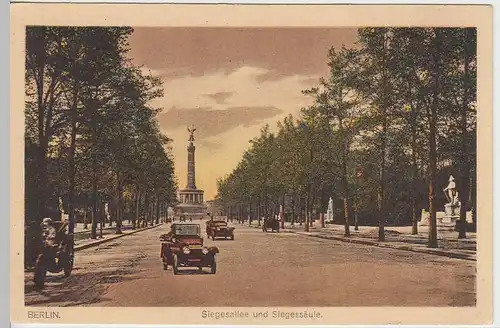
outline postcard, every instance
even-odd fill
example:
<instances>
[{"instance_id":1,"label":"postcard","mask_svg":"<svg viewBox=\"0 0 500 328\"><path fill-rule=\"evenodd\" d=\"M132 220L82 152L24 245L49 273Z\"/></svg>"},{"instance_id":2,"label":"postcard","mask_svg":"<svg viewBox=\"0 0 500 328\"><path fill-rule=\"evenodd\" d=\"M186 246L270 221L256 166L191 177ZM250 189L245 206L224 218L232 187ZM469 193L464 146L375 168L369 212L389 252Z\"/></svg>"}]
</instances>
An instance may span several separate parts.
<instances>
[{"instance_id":1,"label":"postcard","mask_svg":"<svg viewBox=\"0 0 500 328\"><path fill-rule=\"evenodd\" d=\"M416 5L293 5L53 4L11 3L11 171L10 252L11 319L12 323L265 325L486 324L492 322L492 10L490 6Z\"/></svg>"}]
</instances>

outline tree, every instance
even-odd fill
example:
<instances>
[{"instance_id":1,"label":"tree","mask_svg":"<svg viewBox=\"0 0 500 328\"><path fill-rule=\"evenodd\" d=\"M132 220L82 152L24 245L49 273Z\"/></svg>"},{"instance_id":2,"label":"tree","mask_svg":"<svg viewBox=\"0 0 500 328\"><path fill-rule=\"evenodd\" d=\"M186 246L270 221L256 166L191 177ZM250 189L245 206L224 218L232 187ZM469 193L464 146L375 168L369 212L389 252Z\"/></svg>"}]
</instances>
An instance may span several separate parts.
<instances>
[{"instance_id":1,"label":"tree","mask_svg":"<svg viewBox=\"0 0 500 328\"><path fill-rule=\"evenodd\" d=\"M55 203L60 196L69 214L69 232L74 231L75 209L79 206L92 206L92 237L96 239L98 222L102 219L102 203L111 196L117 210L117 233L121 233L121 223L130 195L131 186L139 185L150 195L154 195L158 211L159 201L174 202L176 187L173 162L168 145L169 140L159 132L157 117L158 110L150 106L151 101L164 95L160 80L144 73L141 68L134 66L128 56L128 37L134 30L128 27L28 27L27 31L26 72L26 144L27 164L26 221L34 227L38 226L42 217L54 214L49 203Z\"/></svg>"},{"instance_id":2,"label":"tree","mask_svg":"<svg viewBox=\"0 0 500 328\"><path fill-rule=\"evenodd\" d=\"M350 194L348 178L348 166L350 150L351 146L360 126L359 113L357 112L360 102L359 95L356 88L358 83L357 78L359 74L359 54L356 50L343 48L339 51L331 48L328 55L328 64L330 68L330 75L328 80L320 79L321 88L313 88L304 92L315 97L315 105L320 115L327 119L336 134L337 150L339 162L338 165L340 169L342 194L344 205L344 214L345 236L350 236L350 218L352 211L352 204Z\"/></svg>"}]
</instances>

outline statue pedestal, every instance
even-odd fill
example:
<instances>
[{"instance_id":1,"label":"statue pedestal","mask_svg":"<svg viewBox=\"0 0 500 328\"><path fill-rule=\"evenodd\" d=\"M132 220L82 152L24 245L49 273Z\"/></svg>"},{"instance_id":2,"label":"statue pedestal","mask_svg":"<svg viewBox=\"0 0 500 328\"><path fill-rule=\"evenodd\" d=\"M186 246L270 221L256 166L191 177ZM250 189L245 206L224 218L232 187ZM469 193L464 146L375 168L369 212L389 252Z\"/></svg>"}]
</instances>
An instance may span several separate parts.
<instances>
[{"instance_id":1,"label":"statue pedestal","mask_svg":"<svg viewBox=\"0 0 500 328\"><path fill-rule=\"evenodd\" d=\"M325 220L327 223L333 223L333 212L329 210L328 209Z\"/></svg>"},{"instance_id":2,"label":"statue pedestal","mask_svg":"<svg viewBox=\"0 0 500 328\"><path fill-rule=\"evenodd\" d=\"M459 220L460 205L445 204L445 212L436 212L436 221L437 227L444 228L453 228L455 225L457 220ZM430 213L422 209L421 219L419 223L420 226L430 226Z\"/></svg>"},{"instance_id":3,"label":"statue pedestal","mask_svg":"<svg viewBox=\"0 0 500 328\"><path fill-rule=\"evenodd\" d=\"M445 207L445 215L448 216L452 217L453 216L459 216L460 214L460 205L446 204Z\"/></svg>"},{"instance_id":4,"label":"statue pedestal","mask_svg":"<svg viewBox=\"0 0 500 328\"><path fill-rule=\"evenodd\" d=\"M441 225L444 226L455 226L457 220L459 220L460 216L460 205L446 204L445 207L445 214L441 220Z\"/></svg>"}]
</instances>

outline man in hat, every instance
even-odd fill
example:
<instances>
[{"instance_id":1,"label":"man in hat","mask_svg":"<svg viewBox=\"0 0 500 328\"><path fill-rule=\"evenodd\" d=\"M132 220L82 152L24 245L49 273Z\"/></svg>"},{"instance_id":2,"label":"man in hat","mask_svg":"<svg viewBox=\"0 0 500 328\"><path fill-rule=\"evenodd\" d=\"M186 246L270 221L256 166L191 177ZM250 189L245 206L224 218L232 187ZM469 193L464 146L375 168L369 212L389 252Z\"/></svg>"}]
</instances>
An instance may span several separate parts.
<instances>
[{"instance_id":1,"label":"man in hat","mask_svg":"<svg viewBox=\"0 0 500 328\"><path fill-rule=\"evenodd\" d=\"M51 218L44 218L42 221L42 235L44 239L47 243L52 245L55 242L57 234L57 229L53 226L53 222Z\"/></svg>"}]
</instances>

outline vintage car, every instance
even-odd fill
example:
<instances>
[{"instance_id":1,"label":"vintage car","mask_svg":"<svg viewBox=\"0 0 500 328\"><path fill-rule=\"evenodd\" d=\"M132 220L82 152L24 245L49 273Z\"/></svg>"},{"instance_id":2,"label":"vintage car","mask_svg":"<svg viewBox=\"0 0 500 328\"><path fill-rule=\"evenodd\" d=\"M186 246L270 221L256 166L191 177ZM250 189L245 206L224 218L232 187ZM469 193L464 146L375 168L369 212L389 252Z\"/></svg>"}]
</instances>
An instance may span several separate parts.
<instances>
[{"instance_id":1,"label":"vintage car","mask_svg":"<svg viewBox=\"0 0 500 328\"><path fill-rule=\"evenodd\" d=\"M160 236L161 246L161 252L160 256L162 260L164 270L167 270L169 265L172 266L175 275L179 274L179 268L198 268L200 272L205 268L209 267L212 274L216 274L216 254L220 252L217 247L207 247L203 245L203 239L201 236L201 229L199 224L175 223L171 225L171 229L169 233Z\"/></svg>"},{"instance_id":2,"label":"vintage car","mask_svg":"<svg viewBox=\"0 0 500 328\"><path fill-rule=\"evenodd\" d=\"M274 218L265 218L262 227L262 231L267 232L270 228L272 232L277 231L275 232L279 232L280 226L280 222L278 219Z\"/></svg>"},{"instance_id":3,"label":"vintage car","mask_svg":"<svg viewBox=\"0 0 500 328\"><path fill-rule=\"evenodd\" d=\"M70 276L73 268L74 258L74 239L72 235L68 234L66 230L67 226L67 221L50 221L50 223L42 227L43 235L40 240L41 251L36 260L33 280L36 288L42 290L45 286L45 280L47 272L55 273L59 273L63 271L66 277Z\"/></svg>"},{"instance_id":4,"label":"vintage car","mask_svg":"<svg viewBox=\"0 0 500 328\"><path fill-rule=\"evenodd\" d=\"M234 232L235 228L233 227L229 227L226 221L220 220L209 220L206 224L206 232L207 236L212 238L212 240L215 240L215 238L222 237L226 239L229 238L234 241Z\"/></svg>"}]
</instances>

